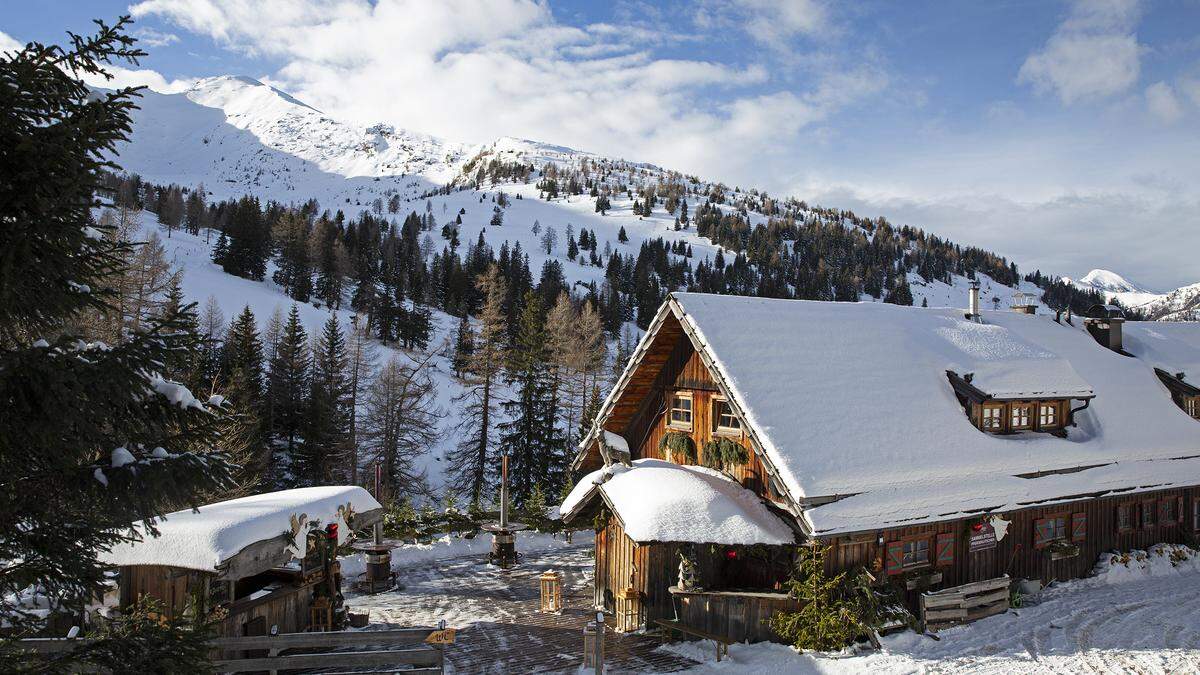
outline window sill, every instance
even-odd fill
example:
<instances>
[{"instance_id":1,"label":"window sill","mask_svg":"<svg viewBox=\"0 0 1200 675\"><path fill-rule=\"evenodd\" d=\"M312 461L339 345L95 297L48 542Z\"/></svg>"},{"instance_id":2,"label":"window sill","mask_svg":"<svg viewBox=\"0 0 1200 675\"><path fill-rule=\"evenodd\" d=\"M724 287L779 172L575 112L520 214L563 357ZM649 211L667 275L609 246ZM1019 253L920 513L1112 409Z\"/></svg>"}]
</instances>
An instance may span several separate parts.
<instances>
[{"instance_id":1,"label":"window sill","mask_svg":"<svg viewBox=\"0 0 1200 675\"><path fill-rule=\"evenodd\" d=\"M713 433L714 436L733 438L740 438L742 434L741 429L718 428Z\"/></svg>"},{"instance_id":2,"label":"window sill","mask_svg":"<svg viewBox=\"0 0 1200 675\"><path fill-rule=\"evenodd\" d=\"M693 430L692 426L690 425L685 426L680 424L668 424L666 427L668 431L690 432Z\"/></svg>"}]
</instances>

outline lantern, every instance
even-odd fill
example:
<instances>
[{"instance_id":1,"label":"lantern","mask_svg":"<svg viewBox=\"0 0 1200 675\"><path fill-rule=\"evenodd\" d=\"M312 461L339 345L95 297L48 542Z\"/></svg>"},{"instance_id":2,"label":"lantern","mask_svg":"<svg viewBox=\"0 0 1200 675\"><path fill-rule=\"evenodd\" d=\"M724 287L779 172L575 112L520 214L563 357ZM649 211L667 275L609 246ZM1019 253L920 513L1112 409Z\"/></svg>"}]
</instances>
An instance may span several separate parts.
<instances>
[{"instance_id":1,"label":"lantern","mask_svg":"<svg viewBox=\"0 0 1200 675\"><path fill-rule=\"evenodd\" d=\"M640 605L641 593L633 588L626 588L616 592L615 603L615 630L619 632L637 631L641 626L640 615Z\"/></svg>"},{"instance_id":2,"label":"lantern","mask_svg":"<svg viewBox=\"0 0 1200 675\"><path fill-rule=\"evenodd\" d=\"M584 641L583 648L584 653L583 670L592 669L598 674L604 672L604 635L605 629L603 612L597 612L595 621L587 623L583 630Z\"/></svg>"},{"instance_id":3,"label":"lantern","mask_svg":"<svg viewBox=\"0 0 1200 675\"><path fill-rule=\"evenodd\" d=\"M539 576L541 601L540 611L544 613L560 613L562 609L562 578L561 574L552 570L548 570Z\"/></svg>"}]
</instances>

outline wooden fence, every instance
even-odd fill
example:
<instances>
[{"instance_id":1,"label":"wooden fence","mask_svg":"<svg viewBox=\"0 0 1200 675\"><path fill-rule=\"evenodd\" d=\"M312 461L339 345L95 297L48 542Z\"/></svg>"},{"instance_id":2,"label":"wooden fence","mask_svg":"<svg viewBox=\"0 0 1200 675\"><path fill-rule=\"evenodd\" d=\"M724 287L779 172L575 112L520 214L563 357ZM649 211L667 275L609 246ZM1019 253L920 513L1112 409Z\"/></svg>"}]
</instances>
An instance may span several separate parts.
<instances>
[{"instance_id":1,"label":"wooden fence","mask_svg":"<svg viewBox=\"0 0 1200 675\"><path fill-rule=\"evenodd\" d=\"M955 624L969 622L1004 612L1009 608L1009 589L1010 579L1007 574L1000 577L931 592L922 593L920 597L920 619L926 631L935 631Z\"/></svg>"},{"instance_id":2,"label":"wooden fence","mask_svg":"<svg viewBox=\"0 0 1200 675\"><path fill-rule=\"evenodd\" d=\"M325 673L340 672L355 668L387 666L409 666L402 673L442 673L444 665L444 644L426 644L433 634L444 635L448 632L431 628L408 628L403 629L372 631L294 633L277 635L216 638L211 642L216 654L213 661L214 671L225 673L264 671L306 670ZM54 655L73 650L86 643L86 639L53 638L20 639L19 646L46 655ZM78 672L98 672L86 667L77 668Z\"/></svg>"}]
</instances>

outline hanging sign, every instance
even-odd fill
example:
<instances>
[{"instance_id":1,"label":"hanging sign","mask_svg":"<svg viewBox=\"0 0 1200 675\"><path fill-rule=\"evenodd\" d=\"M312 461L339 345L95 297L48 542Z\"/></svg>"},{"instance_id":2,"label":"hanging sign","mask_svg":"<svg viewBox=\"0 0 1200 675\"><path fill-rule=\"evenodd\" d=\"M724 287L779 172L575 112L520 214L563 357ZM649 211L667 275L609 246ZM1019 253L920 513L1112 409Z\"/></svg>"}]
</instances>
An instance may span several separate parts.
<instances>
[{"instance_id":1,"label":"hanging sign","mask_svg":"<svg viewBox=\"0 0 1200 675\"><path fill-rule=\"evenodd\" d=\"M989 521L971 526L969 536L969 552L973 553L981 551L993 549L997 546L996 530Z\"/></svg>"}]
</instances>

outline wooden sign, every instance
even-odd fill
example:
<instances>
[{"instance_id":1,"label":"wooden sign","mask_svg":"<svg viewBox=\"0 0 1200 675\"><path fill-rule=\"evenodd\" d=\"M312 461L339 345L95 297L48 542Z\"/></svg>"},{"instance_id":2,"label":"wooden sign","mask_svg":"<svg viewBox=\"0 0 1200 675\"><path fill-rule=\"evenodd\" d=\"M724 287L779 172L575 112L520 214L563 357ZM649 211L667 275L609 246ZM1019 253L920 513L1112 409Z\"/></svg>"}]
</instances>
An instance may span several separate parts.
<instances>
[{"instance_id":1,"label":"wooden sign","mask_svg":"<svg viewBox=\"0 0 1200 675\"><path fill-rule=\"evenodd\" d=\"M970 530L969 543L969 552L972 553L993 549L997 546L997 541L994 527L989 523L984 523L976 529L974 527Z\"/></svg>"},{"instance_id":2,"label":"wooden sign","mask_svg":"<svg viewBox=\"0 0 1200 675\"><path fill-rule=\"evenodd\" d=\"M455 643L456 628L447 628L440 630L436 630L430 633L424 640L425 643L442 645Z\"/></svg>"}]
</instances>

